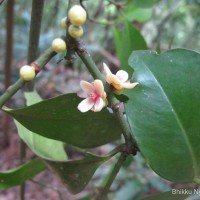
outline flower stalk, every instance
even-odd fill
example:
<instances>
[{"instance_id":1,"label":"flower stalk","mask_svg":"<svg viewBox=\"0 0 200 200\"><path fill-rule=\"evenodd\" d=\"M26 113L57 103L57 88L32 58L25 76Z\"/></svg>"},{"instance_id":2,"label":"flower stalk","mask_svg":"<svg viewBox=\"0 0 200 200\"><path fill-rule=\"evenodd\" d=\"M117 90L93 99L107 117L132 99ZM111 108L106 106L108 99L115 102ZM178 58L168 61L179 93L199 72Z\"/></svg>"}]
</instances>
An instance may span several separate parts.
<instances>
[{"instance_id":1,"label":"flower stalk","mask_svg":"<svg viewBox=\"0 0 200 200\"><path fill-rule=\"evenodd\" d=\"M102 81L104 85L105 90L108 94L108 106L112 108L114 113L120 124L121 125L122 133L125 139L125 141L129 149L129 152L133 151L133 154L135 154L136 149L137 151L137 146L135 141L132 136L131 133L128 122L127 121L124 117L123 113L119 106L120 105L120 101L118 101L111 91L110 85L108 84L102 74L99 70L85 47L83 47L82 42L81 44L80 39L77 43L75 50L87 68L89 72L90 72L94 79L98 79Z\"/></svg>"},{"instance_id":2,"label":"flower stalk","mask_svg":"<svg viewBox=\"0 0 200 200\"><path fill-rule=\"evenodd\" d=\"M129 154L131 154L136 155L138 148L136 142L132 136L131 133L129 125L127 121L124 116L122 109L120 107L121 102L117 100L113 93L112 94L110 86L102 75L102 74L99 70L89 54L85 48L81 46L81 49L80 46L80 41L79 44L75 49L77 53L86 66L89 71L93 77L94 79L98 79L102 81L104 84L105 90L108 94L108 105L113 111L121 127L122 133L124 137L126 146L119 159L112 170L110 175L105 186L104 185L103 191L101 191L97 199L101 200L105 199L110 188L120 169L122 165L126 159Z\"/></svg>"},{"instance_id":3,"label":"flower stalk","mask_svg":"<svg viewBox=\"0 0 200 200\"><path fill-rule=\"evenodd\" d=\"M104 200L106 197L112 184L118 173L120 169L127 157L127 156L124 152L122 153L121 154L117 162L111 170L111 172L108 177L107 181L103 189L99 194L97 198L97 200Z\"/></svg>"},{"instance_id":4,"label":"flower stalk","mask_svg":"<svg viewBox=\"0 0 200 200\"><path fill-rule=\"evenodd\" d=\"M93 77L93 78L98 79L102 81L105 87L105 90L108 90L108 84L107 84L105 79L102 74L97 67L87 50L82 44L81 45L80 39L77 43L75 50L78 55L81 59L87 68L90 73Z\"/></svg>"}]
</instances>

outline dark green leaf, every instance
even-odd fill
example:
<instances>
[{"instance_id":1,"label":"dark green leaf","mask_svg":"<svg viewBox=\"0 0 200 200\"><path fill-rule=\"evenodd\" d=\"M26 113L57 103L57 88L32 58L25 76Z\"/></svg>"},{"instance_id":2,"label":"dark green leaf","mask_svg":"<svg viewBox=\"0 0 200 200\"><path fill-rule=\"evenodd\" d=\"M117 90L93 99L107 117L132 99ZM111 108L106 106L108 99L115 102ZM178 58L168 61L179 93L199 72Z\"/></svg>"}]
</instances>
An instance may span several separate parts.
<instances>
[{"instance_id":1,"label":"dark green leaf","mask_svg":"<svg viewBox=\"0 0 200 200\"><path fill-rule=\"evenodd\" d=\"M178 182L191 181L200 175L200 147L199 143L200 139L200 54L193 51L182 49L176 49L165 52L159 55L150 51L137 51L132 54L129 60L130 65L135 69L134 76L132 80L140 83L134 90L125 91L129 99L128 103L125 105L128 119L130 126L141 151L152 168L161 176L169 180Z\"/></svg>"},{"instance_id":2,"label":"dark green leaf","mask_svg":"<svg viewBox=\"0 0 200 200\"><path fill-rule=\"evenodd\" d=\"M28 146L35 154L42 158L52 160L67 160L67 157L65 152L64 149L63 143L59 141L54 140L44 137L32 132L25 128L25 127L15 120L15 123L17 127L19 136ZM27 105L31 105L35 103L39 102L42 100L36 91L32 91L34 92L27 92L25 93L25 97L27 101ZM52 148L53 146L53 150L52 152Z\"/></svg>"},{"instance_id":3,"label":"dark green leaf","mask_svg":"<svg viewBox=\"0 0 200 200\"><path fill-rule=\"evenodd\" d=\"M120 31L116 28L113 28L113 30L115 38L115 44L117 52L117 55L119 59L121 64L120 68L128 72L130 76L133 72L133 69L130 68L128 63L128 59L131 54L133 50L142 50L147 49L147 45L143 37L137 29L129 22L125 22L124 30Z\"/></svg>"},{"instance_id":4,"label":"dark green leaf","mask_svg":"<svg viewBox=\"0 0 200 200\"><path fill-rule=\"evenodd\" d=\"M0 188L7 188L16 186L21 184L25 181L36 175L47 168L43 161L39 159L35 159L14 169L9 170L0 172Z\"/></svg>"},{"instance_id":5,"label":"dark green leaf","mask_svg":"<svg viewBox=\"0 0 200 200\"><path fill-rule=\"evenodd\" d=\"M121 131L116 119L113 114L109 113L107 109L103 109L101 112L95 113L91 111L85 113L81 113L77 108L78 104L83 100L75 95L77 94L66 94L58 97L47 100L41 102L25 108L15 110L7 109L5 107L5 111L15 118L19 122L28 129L33 132L45 137L53 139L58 140L84 148L90 148L99 146L113 141L120 138Z\"/></svg>"},{"instance_id":6,"label":"dark green leaf","mask_svg":"<svg viewBox=\"0 0 200 200\"><path fill-rule=\"evenodd\" d=\"M115 95L116 98L121 102L122 102L126 103L129 99L126 95L122 94L120 95Z\"/></svg>"},{"instance_id":7,"label":"dark green leaf","mask_svg":"<svg viewBox=\"0 0 200 200\"><path fill-rule=\"evenodd\" d=\"M98 156L93 154L87 153L85 158L80 160L61 162L56 162L46 161L47 163L50 167L61 179L65 185L69 190L71 192L74 194L81 192L86 186L92 177L98 167L103 163L108 160L117 153L112 153L106 156Z\"/></svg>"}]
</instances>

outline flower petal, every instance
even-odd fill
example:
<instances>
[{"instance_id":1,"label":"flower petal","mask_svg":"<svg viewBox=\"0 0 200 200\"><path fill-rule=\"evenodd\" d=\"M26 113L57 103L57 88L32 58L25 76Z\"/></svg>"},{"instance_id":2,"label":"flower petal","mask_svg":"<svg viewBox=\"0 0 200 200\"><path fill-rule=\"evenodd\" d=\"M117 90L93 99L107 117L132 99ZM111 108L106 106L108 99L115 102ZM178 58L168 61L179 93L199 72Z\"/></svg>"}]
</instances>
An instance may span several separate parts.
<instances>
[{"instance_id":1,"label":"flower petal","mask_svg":"<svg viewBox=\"0 0 200 200\"><path fill-rule=\"evenodd\" d=\"M87 112L88 111L94 106L95 102L93 100L92 102L90 98L87 98L83 100L79 103L78 108L81 112Z\"/></svg>"},{"instance_id":2,"label":"flower petal","mask_svg":"<svg viewBox=\"0 0 200 200\"><path fill-rule=\"evenodd\" d=\"M122 84L114 84L113 82L112 86L117 90L122 90L124 88Z\"/></svg>"},{"instance_id":3,"label":"flower petal","mask_svg":"<svg viewBox=\"0 0 200 200\"><path fill-rule=\"evenodd\" d=\"M108 67L105 63L103 63L104 71L106 75L111 74L112 74L112 73Z\"/></svg>"},{"instance_id":4,"label":"flower petal","mask_svg":"<svg viewBox=\"0 0 200 200\"><path fill-rule=\"evenodd\" d=\"M102 81L97 79L97 81L96 79L93 83L95 88L98 92L101 97L103 96L104 92L104 87Z\"/></svg>"},{"instance_id":5,"label":"flower petal","mask_svg":"<svg viewBox=\"0 0 200 200\"><path fill-rule=\"evenodd\" d=\"M102 108L106 105L102 98L99 98L96 102L93 108L91 109L95 112L98 112L102 110Z\"/></svg>"},{"instance_id":6,"label":"flower petal","mask_svg":"<svg viewBox=\"0 0 200 200\"><path fill-rule=\"evenodd\" d=\"M123 88L130 89L131 89L138 85L140 83L136 82L134 83L124 82L126 83L122 83Z\"/></svg>"},{"instance_id":7,"label":"flower petal","mask_svg":"<svg viewBox=\"0 0 200 200\"><path fill-rule=\"evenodd\" d=\"M90 83L86 81L82 80L81 79L80 85L83 91L87 93L87 94L91 92L94 88L94 86Z\"/></svg>"},{"instance_id":8,"label":"flower petal","mask_svg":"<svg viewBox=\"0 0 200 200\"><path fill-rule=\"evenodd\" d=\"M126 82L128 79L128 73L127 72L123 70L119 70L116 74L116 75L120 80L122 82Z\"/></svg>"},{"instance_id":9,"label":"flower petal","mask_svg":"<svg viewBox=\"0 0 200 200\"><path fill-rule=\"evenodd\" d=\"M119 84L120 86L121 82L117 76L112 74L110 74L106 76L106 80L111 84Z\"/></svg>"}]
</instances>

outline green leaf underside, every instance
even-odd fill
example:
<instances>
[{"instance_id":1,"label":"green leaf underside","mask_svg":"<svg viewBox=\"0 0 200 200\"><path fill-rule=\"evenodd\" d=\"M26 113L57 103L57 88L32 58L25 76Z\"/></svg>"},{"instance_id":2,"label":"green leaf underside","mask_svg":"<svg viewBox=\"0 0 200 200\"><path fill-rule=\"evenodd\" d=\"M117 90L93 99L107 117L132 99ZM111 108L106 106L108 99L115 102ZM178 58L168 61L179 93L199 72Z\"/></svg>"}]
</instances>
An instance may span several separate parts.
<instances>
[{"instance_id":1,"label":"green leaf underside","mask_svg":"<svg viewBox=\"0 0 200 200\"><path fill-rule=\"evenodd\" d=\"M178 189L174 189L170 191L162 193L155 195L153 195L149 197L147 197L141 200L186 200L187 197L191 197L196 193L194 192L198 192L198 190L196 190L193 188L180 188Z\"/></svg>"},{"instance_id":2,"label":"green leaf underside","mask_svg":"<svg viewBox=\"0 0 200 200\"><path fill-rule=\"evenodd\" d=\"M125 25L123 30L121 31L120 32L117 28L113 28L113 31L115 39L115 44L117 52L117 57L119 58L120 62L120 68L128 72L130 76L133 72L133 69L130 68L128 63L128 59L131 54L133 50L143 50L147 49L147 45L143 37L137 29L129 22L125 21Z\"/></svg>"},{"instance_id":3,"label":"green leaf underside","mask_svg":"<svg viewBox=\"0 0 200 200\"><path fill-rule=\"evenodd\" d=\"M52 162L47 160L46 162L50 167L60 178L64 184L68 189L71 193L76 194L82 191L86 186L92 177L98 167L103 163L108 160L117 153L112 153L108 155L104 156L99 156L89 153L87 153L85 158L80 160L69 161L63 162Z\"/></svg>"},{"instance_id":4,"label":"green leaf underside","mask_svg":"<svg viewBox=\"0 0 200 200\"><path fill-rule=\"evenodd\" d=\"M64 150L64 146L62 142L47 138L48 137L44 137L32 132L26 128L21 124L15 120L15 123L17 127L19 136L35 154L42 158L50 160L60 160L64 161L68 159ZM27 101L26 103L28 106L36 103L41 101L42 100L36 91L32 91L34 92L25 92L25 97Z\"/></svg>"},{"instance_id":5,"label":"green leaf underside","mask_svg":"<svg viewBox=\"0 0 200 200\"><path fill-rule=\"evenodd\" d=\"M39 159L35 159L14 169L1 172L0 173L0 188L7 188L16 186L21 184L25 181L36 175L46 169L46 166L43 161Z\"/></svg>"},{"instance_id":6,"label":"green leaf underside","mask_svg":"<svg viewBox=\"0 0 200 200\"><path fill-rule=\"evenodd\" d=\"M45 137L57 140L71 144L79 147L86 148L91 148L106 144L120 138L121 132L120 127L115 118L113 114L109 113L107 109L104 109L100 112L95 113L91 111L85 113L81 113L77 108L78 104L84 99L79 98L76 94L66 94L50 99L46 100L28 107L20 109L13 110L5 108L4 110L12 116L19 122L28 129L33 132Z\"/></svg>"},{"instance_id":7,"label":"green leaf underside","mask_svg":"<svg viewBox=\"0 0 200 200\"><path fill-rule=\"evenodd\" d=\"M127 91L126 94L129 98L129 102L125 105L129 123L141 151L152 168L161 176L169 180L178 182L191 181L195 178L200 175L200 147L199 143L200 139L200 67L200 54L193 51L182 49L176 49L165 52L159 55L150 51L134 51L129 60L129 64L134 68L135 72L132 81L136 81L140 84L133 90Z\"/></svg>"}]
</instances>

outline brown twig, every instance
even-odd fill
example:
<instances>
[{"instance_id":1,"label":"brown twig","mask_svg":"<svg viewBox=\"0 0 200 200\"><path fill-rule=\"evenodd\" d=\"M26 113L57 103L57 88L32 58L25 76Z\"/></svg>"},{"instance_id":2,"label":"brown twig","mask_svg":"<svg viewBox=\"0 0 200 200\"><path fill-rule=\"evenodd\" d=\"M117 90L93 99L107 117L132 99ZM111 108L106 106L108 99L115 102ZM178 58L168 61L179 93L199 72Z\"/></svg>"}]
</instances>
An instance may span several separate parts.
<instances>
[{"instance_id":1,"label":"brown twig","mask_svg":"<svg viewBox=\"0 0 200 200\"><path fill-rule=\"evenodd\" d=\"M6 9L6 47L5 56L4 75L4 89L6 90L9 86L11 82L11 77L12 63L13 45L13 28L14 10L14 0L11 0L7 2ZM2 117L2 126L4 137L4 146L7 146L9 143L9 133L8 129L9 125L9 118L7 114L5 112ZM3 2L2 0L1 5Z\"/></svg>"}]
</instances>

